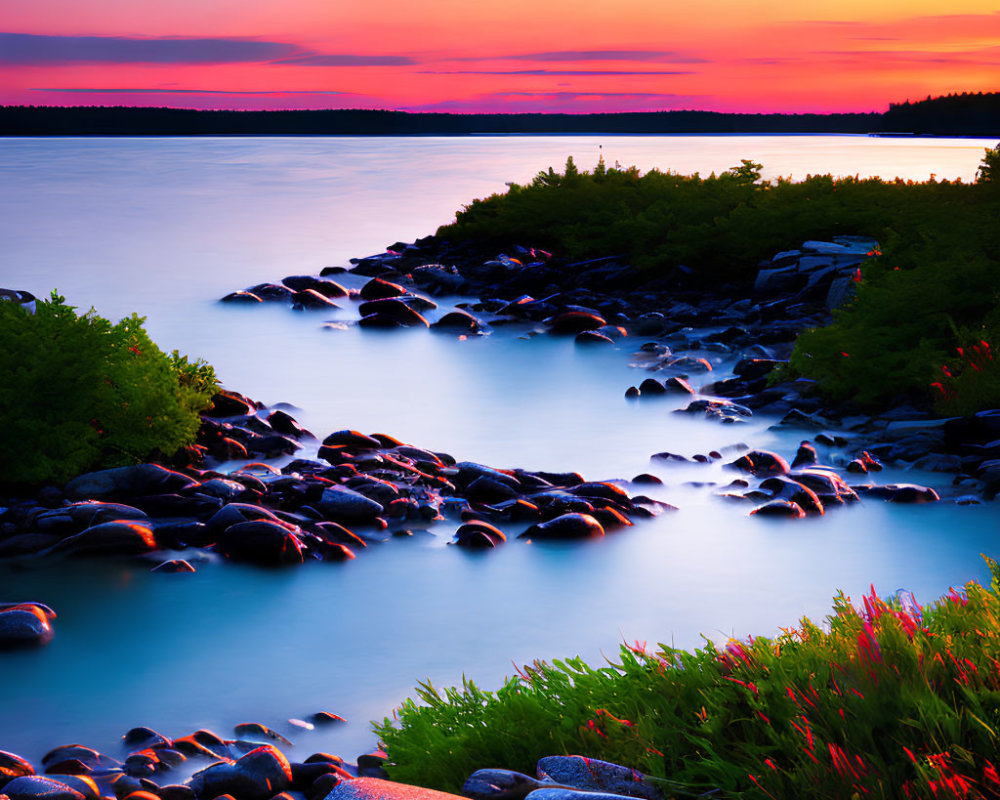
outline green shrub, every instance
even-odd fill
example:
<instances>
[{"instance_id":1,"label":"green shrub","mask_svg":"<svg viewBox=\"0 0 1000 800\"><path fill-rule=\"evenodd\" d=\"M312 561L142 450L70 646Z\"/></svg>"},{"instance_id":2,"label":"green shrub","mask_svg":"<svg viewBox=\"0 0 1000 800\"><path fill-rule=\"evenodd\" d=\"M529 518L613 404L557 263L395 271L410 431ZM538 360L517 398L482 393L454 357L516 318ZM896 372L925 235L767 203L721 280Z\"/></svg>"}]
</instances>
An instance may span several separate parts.
<instances>
[{"instance_id":1,"label":"green shrub","mask_svg":"<svg viewBox=\"0 0 1000 800\"><path fill-rule=\"evenodd\" d=\"M189 363L186 357L165 355L149 338L136 314L113 324L92 310L80 316L55 292L49 301L39 302L33 315L15 303L0 301L0 406L3 410L3 427L0 433L0 485L29 485L64 481L87 470L139 462L152 455L168 455L194 441L200 422L199 411L208 406L217 387L213 369L202 362Z\"/></svg>"},{"instance_id":2,"label":"green shrub","mask_svg":"<svg viewBox=\"0 0 1000 800\"><path fill-rule=\"evenodd\" d=\"M990 560L993 577L989 589L974 582L923 609L909 596L884 601L873 590L857 609L841 594L824 629L806 620L776 638L756 638L718 648L710 644L690 654L662 645L654 652L639 644L621 649L620 663L593 669L578 659L533 664L495 692L482 691L469 682L441 693L424 683L417 693L421 703L408 701L375 729L386 746L393 779L454 791L478 767L504 767L532 773L538 757L557 754L582 754L635 767L653 777L667 797L691 797L708 791L714 797L781 798L997 798L1000 794L997 760L1000 725L1000 569Z\"/></svg>"}]
</instances>

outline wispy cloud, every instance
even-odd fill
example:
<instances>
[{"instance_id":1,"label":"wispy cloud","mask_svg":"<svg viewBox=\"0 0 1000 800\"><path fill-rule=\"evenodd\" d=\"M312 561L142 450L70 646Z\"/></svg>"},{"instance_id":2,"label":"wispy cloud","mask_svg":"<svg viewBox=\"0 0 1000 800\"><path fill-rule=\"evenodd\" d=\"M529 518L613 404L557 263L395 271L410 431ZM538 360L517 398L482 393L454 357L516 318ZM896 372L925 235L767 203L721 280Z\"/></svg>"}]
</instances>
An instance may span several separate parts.
<instances>
[{"instance_id":1,"label":"wispy cloud","mask_svg":"<svg viewBox=\"0 0 1000 800\"><path fill-rule=\"evenodd\" d=\"M432 111L462 113L567 113L571 114L663 110L694 107L702 98L693 95L647 92L604 92L564 91L546 92L512 91L484 94L473 97L412 106L404 109L410 111Z\"/></svg>"},{"instance_id":2,"label":"wispy cloud","mask_svg":"<svg viewBox=\"0 0 1000 800\"><path fill-rule=\"evenodd\" d=\"M328 54L305 53L293 57L274 61L273 64L304 66L327 67L389 66L413 65L419 62L409 56L387 55Z\"/></svg>"},{"instance_id":3,"label":"wispy cloud","mask_svg":"<svg viewBox=\"0 0 1000 800\"><path fill-rule=\"evenodd\" d=\"M294 44L239 38L185 38L181 37L143 38L112 36L73 36L14 33L0 33L0 64L17 66L60 65L86 63L209 64L252 62L263 62L290 56L302 50Z\"/></svg>"},{"instance_id":4,"label":"wispy cloud","mask_svg":"<svg viewBox=\"0 0 1000 800\"><path fill-rule=\"evenodd\" d=\"M511 76L637 76L648 75L653 76L698 74L696 72L687 70L650 70L646 71L628 70L556 70L540 68L538 69L512 70L421 70L419 74L452 75L488 75Z\"/></svg>"},{"instance_id":5,"label":"wispy cloud","mask_svg":"<svg viewBox=\"0 0 1000 800\"><path fill-rule=\"evenodd\" d=\"M567 50L512 54L482 57L468 60L516 60L550 62L620 61L691 63L705 63L705 59L691 56L673 50L644 50L609 49L605 50Z\"/></svg>"},{"instance_id":6,"label":"wispy cloud","mask_svg":"<svg viewBox=\"0 0 1000 800\"><path fill-rule=\"evenodd\" d=\"M352 95L355 93L326 90L242 90L238 91L213 89L146 88L120 88L50 87L32 87L28 91L37 92L79 94L155 94L180 95L257 96L312 95Z\"/></svg>"},{"instance_id":7,"label":"wispy cloud","mask_svg":"<svg viewBox=\"0 0 1000 800\"><path fill-rule=\"evenodd\" d=\"M199 38L179 37L68 36L0 32L0 66L66 66L76 64L145 64L196 65L242 63L261 63L315 67L357 67L410 65L418 63L408 56L385 54L329 54L310 51L292 43L233 37Z\"/></svg>"}]
</instances>

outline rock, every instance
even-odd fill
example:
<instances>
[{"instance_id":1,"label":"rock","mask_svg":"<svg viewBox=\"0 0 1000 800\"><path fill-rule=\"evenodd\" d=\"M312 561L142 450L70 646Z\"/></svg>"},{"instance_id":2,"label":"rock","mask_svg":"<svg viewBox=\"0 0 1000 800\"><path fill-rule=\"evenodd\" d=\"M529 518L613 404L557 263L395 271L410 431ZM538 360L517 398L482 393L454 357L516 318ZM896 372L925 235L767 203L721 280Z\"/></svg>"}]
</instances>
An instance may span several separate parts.
<instances>
[{"instance_id":1,"label":"rock","mask_svg":"<svg viewBox=\"0 0 1000 800\"><path fill-rule=\"evenodd\" d=\"M160 572L169 574L192 573L196 572L195 567L186 560L181 559L177 560L175 559L162 562L151 569L151 572Z\"/></svg>"},{"instance_id":2,"label":"rock","mask_svg":"<svg viewBox=\"0 0 1000 800\"><path fill-rule=\"evenodd\" d=\"M467 800L461 796L420 787L371 777L360 777L353 780L343 780L328 794L325 800Z\"/></svg>"},{"instance_id":3,"label":"rock","mask_svg":"<svg viewBox=\"0 0 1000 800\"><path fill-rule=\"evenodd\" d=\"M345 487L336 485L324 488L321 498L315 505L319 511L335 520L370 522L384 511L383 505L357 492Z\"/></svg>"},{"instance_id":4,"label":"rock","mask_svg":"<svg viewBox=\"0 0 1000 800\"><path fill-rule=\"evenodd\" d=\"M47 552L54 553L65 553L78 556L137 555L157 550L156 540L150 527L133 521L119 520L94 526L61 541Z\"/></svg>"},{"instance_id":5,"label":"rock","mask_svg":"<svg viewBox=\"0 0 1000 800\"><path fill-rule=\"evenodd\" d=\"M47 777L33 775L14 778L4 786L3 793L11 800L87 800L85 795L61 781Z\"/></svg>"},{"instance_id":6,"label":"rock","mask_svg":"<svg viewBox=\"0 0 1000 800\"><path fill-rule=\"evenodd\" d=\"M589 514L581 513L567 513L556 517L546 522L536 524L531 526L517 537L540 541L555 540L564 540L600 537L604 536L604 529L600 522Z\"/></svg>"},{"instance_id":7,"label":"rock","mask_svg":"<svg viewBox=\"0 0 1000 800\"><path fill-rule=\"evenodd\" d=\"M760 488L770 493L773 499L782 499L790 501L801 507L806 514L823 515L825 509L817 494L812 489L785 476L772 476L761 482Z\"/></svg>"},{"instance_id":8,"label":"rock","mask_svg":"<svg viewBox=\"0 0 1000 800\"><path fill-rule=\"evenodd\" d=\"M746 453L738 459L726 465L726 466L750 473L756 477L775 475L785 475L790 471L787 463L781 456L769 451L753 450Z\"/></svg>"},{"instance_id":9,"label":"rock","mask_svg":"<svg viewBox=\"0 0 1000 800\"><path fill-rule=\"evenodd\" d=\"M234 726L234 732L241 738L245 738L255 736L261 736L278 741L286 745L291 746L291 742L279 733L268 727L255 722L249 723L241 723Z\"/></svg>"},{"instance_id":10,"label":"rock","mask_svg":"<svg viewBox=\"0 0 1000 800\"><path fill-rule=\"evenodd\" d=\"M666 379L663 384L664 389L667 393L692 395L696 393L687 380L677 376L673 376Z\"/></svg>"},{"instance_id":11,"label":"rock","mask_svg":"<svg viewBox=\"0 0 1000 800\"><path fill-rule=\"evenodd\" d=\"M280 284L268 283L263 283L251 287L246 291L258 297L264 302L283 301L288 300L293 294L291 290L286 286Z\"/></svg>"},{"instance_id":12,"label":"rock","mask_svg":"<svg viewBox=\"0 0 1000 800\"><path fill-rule=\"evenodd\" d=\"M606 335L595 330L587 330L576 335L574 342L579 345L614 344L614 341Z\"/></svg>"},{"instance_id":13,"label":"rock","mask_svg":"<svg viewBox=\"0 0 1000 800\"><path fill-rule=\"evenodd\" d=\"M407 290L403 287L399 285L378 277L374 277L362 287L359 294L362 299L368 301L380 299L399 297L407 294Z\"/></svg>"},{"instance_id":14,"label":"rock","mask_svg":"<svg viewBox=\"0 0 1000 800\"><path fill-rule=\"evenodd\" d=\"M341 308L327 296L314 289L310 288L295 292L291 297L294 309L299 310L328 310Z\"/></svg>"},{"instance_id":15,"label":"rock","mask_svg":"<svg viewBox=\"0 0 1000 800\"><path fill-rule=\"evenodd\" d=\"M342 445L354 449L383 449L382 443L377 439L354 430L342 430L331 433L323 440L322 444L326 446L335 446Z\"/></svg>"},{"instance_id":16,"label":"rock","mask_svg":"<svg viewBox=\"0 0 1000 800\"><path fill-rule=\"evenodd\" d=\"M522 800L530 792L545 785L542 781L522 773L503 769L479 769L470 776L463 785L462 790L463 795L478 800Z\"/></svg>"},{"instance_id":17,"label":"rock","mask_svg":"<svg viewBox=\"0 0 1000 800\"><path fill-rule=\"evenodd\" d=\"M792 463L791 468L797 468L803 466L810 466L818 463L818 456L815 447L807 441L800 442L800 444L795 457Z\"/></svg>"},{"instance_id":18,"label":"rock","mask_svg":"<svg viewBox=\"0 0 1000 800\"><path fill-rule=\"evenodd\" d=\"M362 303L359 309L362 319L361 324L365 324L363 320L373 316L381 320L387 320L397 326L408 327L423 325L428 326L427 320L408 302L404 302L410 298L388 298ZM376 324L372 322L368 324Z\"/></svg>"},{"instance_id":19,"label":"rock","mask_svg":"<svg viewBox=\"0 0 1000 800\"><path fill-rule=\"evenodd\" d=\"M27 647L48 644L52 639L52 627L49 620L55 619L55 612L47 606L37 603L17 603L0 606L0 648ZM0 758L0 779L3 775L2 766L4 761Z\"/></svg>"},{"instance_id":20,"label":"rock","mask_svg":"<svg viewBox=\"0 0 1000 800\"><path fill-rule=\"evenodd\" d=\"M245 754L233 764L221 763L214 764L194 774L188 784L199 798L214 798L228 793L237 800L267 800L273 796L290 788L292 781L291 766L283 754L273 746L265 745L256 748Z\"/></svg>"},{"instance_id":21,"label":"rock","mask_svg":"<svg viewBox=\"0 0 1000 800\"><path fill-rule=\"evenodd\" d=\"M664 395L668 392L663 383L653 378L645 378L638 387L639 397L646 397Z\"/></svg>"},{"instance_id":22,"label":"rock","mask_svg":"<svg viewBox=\"0 0 1000 800\"><path fill-rule=\"evenodd\" d=\"M840 476L830 470L817 467L789 473L787 477L813 490L826 507L835 504L840 504L859 500L858 495Z\"/></svg>"},{"instance_id":23,"label":"rock","mask_svg":"<svg viewBox=\"0 0 1000 800\"><path fill-rule=\"evenodd\" d=\"M34 767L26 760L15 754L4 751L0 751L0 791L2 791L5 785L14 779L20 777L31 776L35 774Z\"/></svg>"},{"instance_id":24,"label":"rock","mask_svg":"<svg viewBox=\"0 0 1000 800\"><path fill-rule=\"evenodd\" d=\"M205 524L208 529L215 531L221 531L232 525L248 521L265 519L278 522L278 517L271 511L261 506L245 503L232 502L225 505L209 518Z\"/></svg>"},{"instance_id":25,"label":"rock","mask_svg":"<svg viewBox=\"0 0 1000 800\"><path fill-rule=\"evenodd\" d=\"M255 520L230 525L220 536L215 547L221 554L234 561L247 562L265 566L293 564L299 564L303 562L302 544L298 537L282 523L268 520Z\"/></svg>"},{"instance_id":26,"label":"rock","mask_svg":"<svg viewBox=\"0 0 1000 800\"><path fill-rule=\"evenodd\" d=\"M114 468L85 474L71 480L65 487L65 494L72 499L95 499L99 500L125 496L151 495L179 491L197 484L187 476L154 464L140 464L138 465Z\"/></svg>"},{"instance_id":27,"label":"rock","mask_svg":"<svg viewBox=\"0 0 1000 800\"><path fill-rule=\"evenodd\" d=\"M220 302L239 304L258 304L263 302L262 298L248 291L237 291L228 294L221 298Z\"/></svg>"},{"instance_id":28,"label":"rock","mask_svg":"<svg viewBox=\"0 0 1000 800\"><path fill-rule=\"evenodd\" d=\"M752 510L749 515L773 517L794 518L806 517L805 511L796 503L790 500L778 499L772 500Z\"/></svg>"},{"instance_id":29,"label":"rock","mask_svg":"<svg viewBox=\"0 0 1000 800\"><path fill-rule=\"evenodd\" d=\"M171 746L171 741L162 735L148 727L140 726L129 730L122 738L122 743L130 752L153 747L167 747Z\"/></svg>"},{"instance_id":30,"label":"rock","mask_svg":"<svg viewBox=\"0 0 1000 800\"><path fill-rule=\"evenodd\" d=\"M476 317L469 313L463 310L454 310L444 315L436 322L430 325L431 329L438 330L445 330L466 333L477 333L481 331L482 325Z\"/></svg>"},{"instance_id":31,"label":"rock","mask_svg":"<svg viewBox=\"0 0 1000 800\"><path fill-rule=\"evenodd\" d=\"M889 484L881 486L870 486L854 487L856 491L868 496L884 500L888 502L907 504L917 504L935 502L941 499L938 494L933 488L913 484L902 483L898 484Z\"/></svg>"},{"instance_id":32,"label":"rock","mask_svg":"<svg viewBox=\"0 0 1000 800\"><path fill-rule=\"evenodd\" d=\"M506 536L501 530L486 522L478 520L473 520L464 524L457 529L455 535L455 543L460 546L470 548L495 548L506 541Z\"/></svg>"},{"instance_id":33,"label":"rock","mask_svg":"<svg viewBox=\"0 0 1000 800\"><path fill-rule=\"evenodd\" d=\"M582 311L567 311L553 317L548 323L551 332L555 334L565 334L574 335L586 331L604 327L607 323L603 318L595 314Z\"/></svg>"},{"instance_id":34,"label":"rock","mask_svg":"<svg viewBox=\"0 0 1000 800\"><path fill-rule=\"evenodd\" d=\"M661 792L648 782L644 774L636 770L606 761L580 756L551 756L540 759L537 764L537 774L539 778L574 787L588 792L603 793L658 800L662 797ZM539 791L547 792L560 791L557 789L544 789ZM600 794L590 795L593 800L599 800ZM556 796L544 795L551 800L557 800ZM538 800L545 800L540 795Z\"/></svg>"},{"instance_id":35,"label":"rock","mask_svg":"<svg viewBox=\"0 0 1000 800\"><path fill-rule=\"evenodd\" d=\"M13 536L0 542L0 558L6 558L37 553L53 545L59 541L59 537L52 534L23 534Z\"/></svg>"}]
</instances>

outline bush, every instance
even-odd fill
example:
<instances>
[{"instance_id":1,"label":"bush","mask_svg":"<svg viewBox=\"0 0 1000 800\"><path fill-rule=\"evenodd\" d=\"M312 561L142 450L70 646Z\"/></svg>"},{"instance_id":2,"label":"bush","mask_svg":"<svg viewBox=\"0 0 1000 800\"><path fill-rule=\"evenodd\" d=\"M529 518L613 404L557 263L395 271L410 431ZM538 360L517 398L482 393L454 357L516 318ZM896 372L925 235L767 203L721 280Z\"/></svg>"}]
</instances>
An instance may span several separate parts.
<instances>
[{"instance_id":1,"label":"bush","mask_svg":"<svg viewBox=\"0 0 1000 800\"><path fill-rule=\"evenodd\" d=\"M650 775L667 797L696 796L766 798L997 798L1000 794L997 756L1000 704L1000 569L990 560L993 577L989 589L974 582L923 609L909 595L883 600L872 590L859 609L841 594L825 629L806 620L774 639L758 638L688 653L662 645L654 652L639 644L621 649L620 663L594 669L578 659L535 664L494 692L481 691L470 682L442 694L426 683L418 692L422 705L410 700L375 729L386 746L392 779L455 791L474 769L499 766L531 773L538 758L556 754L582 754L634 767Z\"/></svg>"},{"instance_id":2,"label":"bush","mask_svg":"<svg viewBox=\"0 0 1000 800\"><path fill-rule=\"evenodd\" d=\"M189 363L185 356L163 354L142 328L143 318L133 315L114 324L91 311L80 316L55 292L49 301L38 302L34 315L13 302L0 302L0 405L4 410L0 442L0 485L31 485L64 481L90 470L138 462L152 455L169 455L194 441L200 422L199 412L208 406L217 387L213 369L202 362Z\"/></svg>"}]
</instances>

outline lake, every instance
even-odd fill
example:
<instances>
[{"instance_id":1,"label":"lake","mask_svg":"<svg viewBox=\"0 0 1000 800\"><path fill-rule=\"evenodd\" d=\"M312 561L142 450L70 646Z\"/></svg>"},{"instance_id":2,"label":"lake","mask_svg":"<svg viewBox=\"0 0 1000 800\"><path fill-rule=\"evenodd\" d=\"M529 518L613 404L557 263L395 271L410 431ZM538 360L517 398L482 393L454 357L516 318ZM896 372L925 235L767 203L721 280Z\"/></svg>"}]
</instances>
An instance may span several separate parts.
<instances>
[{"instance_id":1,"label":"lake","mask_svg":"<svg viewBox=\"0 0 1000 800\"><path fill-rule=\"evenodd\" d=\"M298 419L320 437L340 428L385 432L408 442L493 466L579 471L593 481L656 472L666 484L653 493L680 509L597 542L568 546L511 543L492 553L475 555L447 545L456 523L369 547L355 561L276 571L205 562L194 575L150 574L146 564L89 561L20 569L0 568L0 601L36 599L56 608L55 639L44 649L0 656L0 748L36 759L53 745L79 741L114 753L116 739L134 725L149 725L175 737L205 726L227 735L234 724L253 720L268 724L296 740L295 759L322 748L351 759L376 744L366 722L386 715L423 679L450 686L467 675L488 688L498 685L516 662L580 654L596 662L634 638L694 648L707 638L774 633L805 615L821 621L838 589L857 597L872 584L882 594L905 588L927 602L970 579L988 575L979 554L996 554L997 505L905 507L868 503L790 525L746 517L746 507L725 504L691 483L730 480L718 468L651 465L649 455L664 450L693 455L740 441L792 454L799 437L772 432L768 418L737 428L672 415L675 404L626 404L623 390L645 377L628 363L637 341L607 350L579 350L569 341L504 330L467 342L413 330L387 333L322 327L326 320L350 321L355 308L329 315L219 305L216 299L235 289L335 265L432 232L463 205L573 157L582 169L604 161L681 172L720 172L746 158L764 163L764 177L818 174L972 180L988 140L805 136L0 139L0 285L45 295L55 287L75 305L117 319L136 310L159 345L211 361L225 385L270 404L290 402ZM348 726L293 735L285 720L323 709L345 716ZM885 479L930 479L901 472Z\"/></svg>"}]
</instances>

